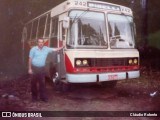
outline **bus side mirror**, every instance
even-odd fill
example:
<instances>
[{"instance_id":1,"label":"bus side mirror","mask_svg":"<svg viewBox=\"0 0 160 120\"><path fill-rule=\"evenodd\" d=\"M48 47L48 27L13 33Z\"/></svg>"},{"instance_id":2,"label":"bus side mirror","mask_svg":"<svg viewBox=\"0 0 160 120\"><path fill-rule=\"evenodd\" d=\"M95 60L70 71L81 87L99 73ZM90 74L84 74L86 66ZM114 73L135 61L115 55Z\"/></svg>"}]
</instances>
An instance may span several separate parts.
<instances>
[{"instance_id":1,"label":"bus side mirror","mask_svg":"<svg viewBox=\"0 0 160 120\"><path fill-rule=\"evenodd\" d=\"M69 17L64 17L63 22L63 28L67 29L68 27L69 29L69 22L70 24L69 19Z\"/></svg>"}]
</instances>

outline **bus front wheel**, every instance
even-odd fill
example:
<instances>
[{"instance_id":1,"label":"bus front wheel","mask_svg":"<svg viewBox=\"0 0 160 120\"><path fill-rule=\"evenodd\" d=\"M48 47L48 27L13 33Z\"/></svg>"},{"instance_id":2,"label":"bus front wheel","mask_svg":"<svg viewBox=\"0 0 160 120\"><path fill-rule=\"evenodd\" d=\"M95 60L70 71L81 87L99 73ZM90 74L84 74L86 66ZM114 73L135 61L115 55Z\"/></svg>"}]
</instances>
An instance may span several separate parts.
<instances>
[{"instance_id":1,"label":"bus front wheel","mask_svg":"<svg viewBox=\"0 0 160 120\"><path fill-rule=\"evenodd\" d=\"M56 91L60 91L61 89L61 84L60 80L56 79L53 80L54 88Z\"/></svg>"},{"instance_id":2,"label":"bus front wheel","mask_svg":"<svg viewBox=\"0 0 160 120\"><path fill-rule=\"evenodd\" d=\"M69 84L57 79L55 80L54 81L54 89L57 91L65 92L69 91Z\"/></svg>"}]
</instances>

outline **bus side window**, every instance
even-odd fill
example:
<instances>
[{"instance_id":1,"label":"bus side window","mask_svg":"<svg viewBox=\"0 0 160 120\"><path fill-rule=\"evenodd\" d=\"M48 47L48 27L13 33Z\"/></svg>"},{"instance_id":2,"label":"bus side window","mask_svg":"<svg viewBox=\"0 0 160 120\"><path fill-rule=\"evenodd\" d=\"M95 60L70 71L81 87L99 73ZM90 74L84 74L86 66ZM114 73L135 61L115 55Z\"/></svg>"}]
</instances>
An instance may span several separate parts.
<instances>
[{"instance_id":1,"label":"bus side window","mask_svg":"<svg viewBox=\"0 0 160 120\"><path fill-rule=\"evenodd\" d=\"M28 28L24 27L22 36L22 40L25 41L27 40L27 29Z\"/></svg>"},{"instance_id":2,"label":"bus side window","mask_svg":"<svg viewBox=\"0 0 160 120\"><path fill-rule=\"evenodd\" d=\"M59 47L57 46L58 42L58 17L54 18L52 20L52 28L51 37L50 46L53 47Z\"/></svg>"},{"instance_id":3,"label":"bus side window","mask_svg":"<svg viewBox=\"0 0 160 120\"><path fill-rule=\"evenodd\" d=\"M39 23L38 34L38 38L43 38L44 37L44 33L46 20L47 17L46 16L42 16L40 19Z\"/></svg>"},{"instance_id":4,"label":"bus side window","mask_svg":"<svg viewBox=\"0 0 160 120\"><path fill-rule=\"evenodd\" d=\"M50 28L50 20L51 22L50 18L50 14L48 14L47 17L46 29L45 36L47 38L49 38Z\"/></svg>"},{"instance_id":5,"label":"bus side window","mask_svg":"<svg viewBox=\"0 0 160 120\"><path fill-rule=\"evenodd\" d=\"M39 20L35 20L33 23L32 31L31 38L32 39L36 39L37 33L38 21Z\"/></svg>"},{"instance_id":6,"label":"bus side window","mask_svg":"<svg viewBox=\"0 0 160 120\"><path fill-rule=\"evenodd\" d=\"M30 40L31 32L31 28L32 24L27 24L26 27L27 31L26 29L27 33L26 39L29 40Z\"/></svg>"}]
</instances>

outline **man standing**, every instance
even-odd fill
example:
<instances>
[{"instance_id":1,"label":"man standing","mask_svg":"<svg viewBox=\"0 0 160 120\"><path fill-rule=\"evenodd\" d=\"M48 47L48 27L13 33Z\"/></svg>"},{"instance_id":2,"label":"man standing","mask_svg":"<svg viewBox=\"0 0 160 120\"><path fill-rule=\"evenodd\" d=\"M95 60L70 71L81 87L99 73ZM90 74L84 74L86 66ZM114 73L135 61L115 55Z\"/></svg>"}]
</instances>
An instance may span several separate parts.
<instances>
[{"instance_id":1,"label":"man standing","mask_svg":"<svg viewBox=\"0 0 160 120\"><path fill-rule=\"evenodd\" d=\"M40 99L45 102L47 102L48 101L45 88L45 64L48 53L61 49L61 48L56 49L50 48L46 46L44 46L44 40L42 39L38 39L38 45L34 47L30 50L29 57L29 66L28 73L32 75L31 84L32 100L33 101L37 101L38 99L38 92L39 90ZM37 82L39 85L39 89L36 88L38 88L37 86Z\"/></svg>"}]
</instances>

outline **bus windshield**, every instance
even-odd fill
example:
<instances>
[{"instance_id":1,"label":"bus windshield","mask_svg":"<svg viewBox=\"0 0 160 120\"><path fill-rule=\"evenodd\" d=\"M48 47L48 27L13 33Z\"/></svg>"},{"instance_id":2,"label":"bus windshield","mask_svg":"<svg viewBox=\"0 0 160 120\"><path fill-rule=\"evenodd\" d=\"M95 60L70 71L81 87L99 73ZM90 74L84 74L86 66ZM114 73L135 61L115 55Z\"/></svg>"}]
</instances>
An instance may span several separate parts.
<instances>
[{"instance_id":1,"label":"bus windshield","mask_svg":"<svg viewBox=\"0 0 160 120\"><path fill-rule=\"evenodd\" d=\"M67 46L73 48L107 48L108 43L107 42L106 37L105 18L103 13L87 11L74 10L72 11L71 11L69 15L70 19L70 28L68 34Z\"/></svg>"},{"instance_id":2,"label":"bus windshield","mask_svg":"<svg viewBox=\"0 0 160 120\"><path fill-rule=\"evenodd\" d=\"M108 14L108 22L109 32L110 44L111 48L133 48L135 47L134 34L135 36L134 31L134 27L133 18L129 16L124 15Z\"/></svg>"}]
</instances>

